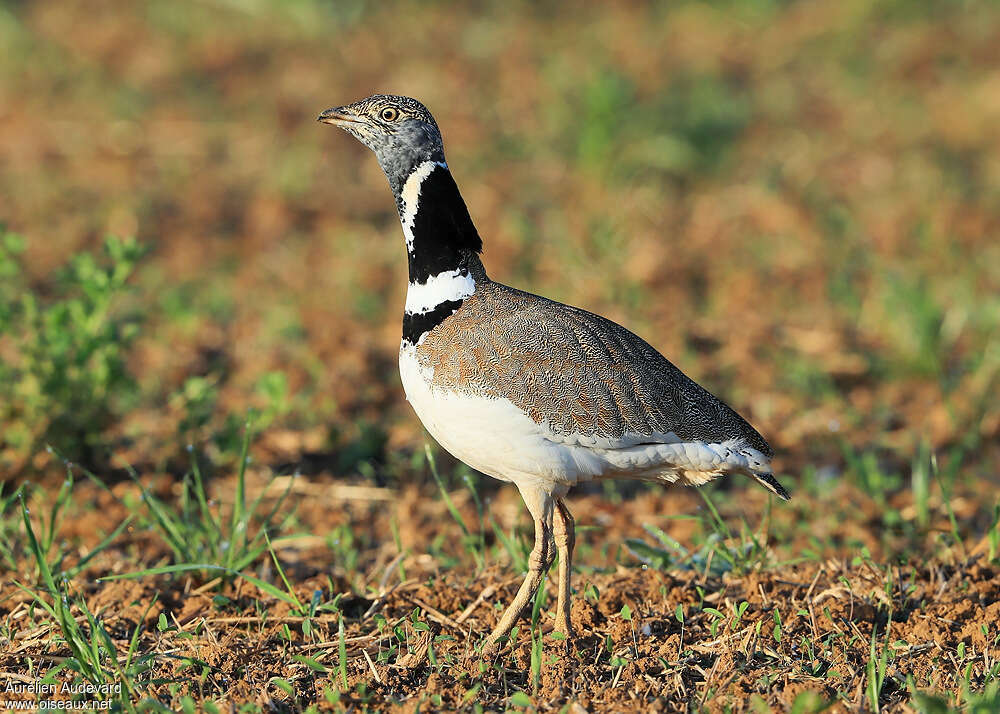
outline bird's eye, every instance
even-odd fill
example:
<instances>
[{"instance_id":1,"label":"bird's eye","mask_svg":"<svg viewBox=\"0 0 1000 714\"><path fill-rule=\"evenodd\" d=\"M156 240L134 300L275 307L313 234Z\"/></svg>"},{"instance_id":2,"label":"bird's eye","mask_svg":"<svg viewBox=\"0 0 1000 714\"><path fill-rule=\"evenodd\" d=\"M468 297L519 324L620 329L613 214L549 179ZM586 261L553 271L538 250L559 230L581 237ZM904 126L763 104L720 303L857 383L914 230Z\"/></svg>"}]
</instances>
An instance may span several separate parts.
<instances>
[{"instance_id":1,"label":"bird's eye","mask_svg":"<svg viewBox=\"0 0 1000 714\"><path fill-rule=\"evenodd\" d=\"M399 116L399 111L394 108L388 107L381 110L380 115L381 119L387 122L394 122Z\"/></svg>"}]
</instances>

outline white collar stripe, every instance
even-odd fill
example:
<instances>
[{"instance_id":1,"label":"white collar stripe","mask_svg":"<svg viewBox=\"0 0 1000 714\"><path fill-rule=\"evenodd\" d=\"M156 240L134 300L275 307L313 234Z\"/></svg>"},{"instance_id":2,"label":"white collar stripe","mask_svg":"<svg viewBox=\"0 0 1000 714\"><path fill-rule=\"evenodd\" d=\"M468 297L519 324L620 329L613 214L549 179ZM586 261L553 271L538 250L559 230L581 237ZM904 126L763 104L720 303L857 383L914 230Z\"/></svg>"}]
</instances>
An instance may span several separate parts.
<instances>
[{"instance_id":1,"label":"white collar stripe","mask_svg":"<svg viewBox=\"0 0 1000 714\"><path fill-rule=\"evenodd\" d=\"M412 314L418 314L430 312L442 303L450 301L460 301L474 293L476 285L475 280L463 269L455 269L431 276L425 283L410 283L406 294L405 312Z\"/></svg>"}]
</instances>

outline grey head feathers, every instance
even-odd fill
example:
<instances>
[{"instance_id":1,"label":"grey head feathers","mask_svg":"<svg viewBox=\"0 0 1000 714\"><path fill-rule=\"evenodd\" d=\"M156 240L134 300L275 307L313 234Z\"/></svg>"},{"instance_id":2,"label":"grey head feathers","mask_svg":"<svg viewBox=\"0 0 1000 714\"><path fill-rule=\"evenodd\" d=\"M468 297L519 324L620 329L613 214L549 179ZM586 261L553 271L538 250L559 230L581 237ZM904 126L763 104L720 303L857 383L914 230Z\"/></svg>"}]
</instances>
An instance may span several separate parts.
<instances>
[{"instance_id":1,"label":"grey head feathers","mask_svg":"<svg viewBox=\"0 0 1000 714\"><path fill-rule=\"evenodd\" d=\"M318 116L318 121L334 125L345 130L374 152L398 201L404 184L415 168L425 162L445 163L443 144L438 125L423 103L409 97L383 94L376 94L350 104L325 110Z\"/></svg>"}]
</instances>

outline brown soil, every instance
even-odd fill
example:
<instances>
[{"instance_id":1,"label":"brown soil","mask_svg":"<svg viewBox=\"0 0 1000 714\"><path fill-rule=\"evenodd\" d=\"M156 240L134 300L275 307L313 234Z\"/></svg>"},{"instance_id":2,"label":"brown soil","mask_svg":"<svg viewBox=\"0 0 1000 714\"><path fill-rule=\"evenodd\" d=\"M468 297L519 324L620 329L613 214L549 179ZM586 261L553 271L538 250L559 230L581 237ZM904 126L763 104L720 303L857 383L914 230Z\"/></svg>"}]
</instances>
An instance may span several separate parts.
<instances>
[{"instance_id":1,"label":"brown soil","mask_svg":"<svg viewBox=\"0 0 1000 714\"><path fill-rule=\"evenodd\" d=\"M887 651L888 666L880 704L890 711L906 709L908 675L918 688L959 691L966 666L974 687L995 657L1000 603L1000 567L986 562L986 540L974 547L937 548L935 557L882 566L865 556L846 561L826 553L806 562L781 562L781 552L807 545L805 534L787 542L742 574L684 567L658 571L615 549L627 538L649 537L638 524L655 522L686 545L699 538L697 521L664 519L662 514L698 513L698 498L690 489L643 490L618 503L604 494L585 493L571 501L581 530L572 614L576 636L569 645L549 636L554 591L551 583L538 623L544 640L539 682L533 682L531 620L523 618L515 643L493 661L483 664L474 651L521 579L487 537L487 563L479 572L459 543L459 528L433 491L415 486L398 492L303 478L292 484L299 529L307 535L278 544L279 560L302 603L317 595L324 604L343 592L338 604L344 614L347 687L335 705L324 694L340 688L338 614L320 610L309 632L288 605L245 581L230 583L187 577L95 582L94 576L163 564L170 558L162 541L144 529L129 529L114 547L95 558L70 586L101 619L122 656L137 625L142 624L137 653L156 653L147 679L162 680L143 692L175 707L184 695L231 704L255 702L266 710L297 711L314 702L322 710L418 711L464 709L505 710L515 692L523 689L541 711L754 711L763 703L779 711L812 692L839 712L868 708L866 669L875 635L877 652ZM70 653L26 593L8 584L0 596L0 612L12 635L0 643L0 672L19 673L29 660L46 670ZM115 496L81 483L74 493L79 517L66 518L60 535L75 543L65 564L70 565L128 512L121 502L136 494L134 485L118 485ZM519 524L522 539L531 535L515 492L501 488L489 508L503 530ZM323 536L342 523L357 537L358 559L354 569L343 569ZM808 532L830 542L851 541L843 520L817 517ZM767 527L765 496L754 489L741 502L753 527ZM892 561L891 542L873 534L854 552ZM784 530L797 518L793 503L772 511L770 529ZM475 508L466 490L451 494L466 523L475 523ZM281 588L281 579L267 561L254 572ZM843 494L863 512L873 508L860 494ZM291 682L296 694L291 697L273 683L275 677ZM18 579L33 582L32 566L26 558ZM737 521L736 505L722 506L724 520ZM310 658L330 671L318 674L299 656ZM221 502L232 484L216 483ZM156 626L162 614L171 627L161 633ZM395 529L404 551L400 554L390 531ZM974 522L975 509L958 516Z\"/></svg>"}]
</instances>

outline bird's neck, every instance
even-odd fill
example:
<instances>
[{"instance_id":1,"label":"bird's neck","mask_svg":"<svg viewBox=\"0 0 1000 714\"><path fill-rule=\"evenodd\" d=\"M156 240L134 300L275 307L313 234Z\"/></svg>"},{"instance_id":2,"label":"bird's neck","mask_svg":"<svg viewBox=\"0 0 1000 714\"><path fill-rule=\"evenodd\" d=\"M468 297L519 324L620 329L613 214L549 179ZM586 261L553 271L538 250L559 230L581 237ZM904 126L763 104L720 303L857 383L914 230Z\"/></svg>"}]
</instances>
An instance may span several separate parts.
<instances>
[{"instance_id":1,"label":"bird's neck","mask_svg":"<svg viewBox=\"0 0 1000 714\"><path fill-rule=\"evenodd\" d=\"M403 324L403 340L417 345L424 335L457 310L465 300L475 292L477 284L488 280L478 255L482 248L482 243L451 173L444 162L427 161L417 165L402 182L393 182L393 188L408 253L409 282Z\"/></svg>"}]
</instances>

